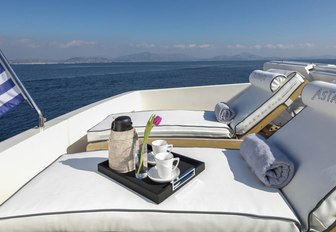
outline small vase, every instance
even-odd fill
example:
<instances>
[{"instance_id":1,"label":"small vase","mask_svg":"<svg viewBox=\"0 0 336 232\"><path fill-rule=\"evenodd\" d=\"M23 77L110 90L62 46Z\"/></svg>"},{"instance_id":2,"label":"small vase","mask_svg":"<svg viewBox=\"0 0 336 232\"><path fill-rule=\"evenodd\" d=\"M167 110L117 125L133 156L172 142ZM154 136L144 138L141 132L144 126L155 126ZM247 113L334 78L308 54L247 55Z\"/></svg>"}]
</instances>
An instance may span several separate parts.
<instances>
[{"instance_id":1,"label":"small vase","mask_svg":"<svg viewBox=\"0 0 336 232\"><path fill-rule=\"evenodd\" d=\"M147 144L143 145L145 146L143 148L141 143L135 150L134 158L135 170L135 177L138 179L143 179L147 177L148 168L147 157Z\"/></svg>"}]
</instances>

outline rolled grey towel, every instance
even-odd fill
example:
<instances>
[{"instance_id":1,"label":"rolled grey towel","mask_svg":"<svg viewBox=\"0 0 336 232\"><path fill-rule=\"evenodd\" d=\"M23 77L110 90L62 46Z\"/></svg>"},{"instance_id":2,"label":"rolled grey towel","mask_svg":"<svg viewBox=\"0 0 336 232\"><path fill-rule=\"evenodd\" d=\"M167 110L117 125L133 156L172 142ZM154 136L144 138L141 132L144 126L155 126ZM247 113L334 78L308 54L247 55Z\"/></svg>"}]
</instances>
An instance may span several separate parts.
<instances>
[{"instance_id":1,"label":"rolled grey towel","mask_svg":"<svg viewBox=\"0 0 336 232\"><path fill-rule=\"evenodd\" d=\"M223 102L219 102L221 103L217 103L215 107L215 113L217 121L228 124L229 123L230 123L235 116L236 115L234 111L231 110L229 106L225 103Z\"/></svg>"},{"instance_id":2,"label":"rolled grey towel","mask_svg":"<svg viewBox=\"0 0 336 232\"><path fill-rule=\"evenodd\" d=\"M267 186L277 188L282 188L288 184L294 175L294 165L283 153L273 146L269 146L264 138L255 134L251 134L246 136L240 147L240 153L251 169L262 182Z\"/></svg>"}]
</instances>

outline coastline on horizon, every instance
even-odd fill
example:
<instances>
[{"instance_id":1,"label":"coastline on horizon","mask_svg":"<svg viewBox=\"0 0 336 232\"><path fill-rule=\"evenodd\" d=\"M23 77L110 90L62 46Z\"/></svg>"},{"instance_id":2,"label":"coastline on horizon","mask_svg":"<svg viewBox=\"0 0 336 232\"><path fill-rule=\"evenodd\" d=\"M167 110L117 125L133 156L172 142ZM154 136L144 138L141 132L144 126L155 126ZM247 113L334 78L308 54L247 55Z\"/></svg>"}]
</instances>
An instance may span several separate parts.
<instances>
[{"instance_id":1,"label":"coastline on horizon","mask_svg":"<svg viewBox=\"0 0 336 232\"><path fill-rule=\"evenodd\" d=\"M115 58L97 57L72 57L65 60L41 59L10 59L10 64L25 64L29 65L40 64L74 64L97 63L107 63L130 62L178 62L217 61L242 61L273 60L332 60L336 59L336 55L313 56L301 57L279 57L275 56L273 57L259 56L254 54L248 53L242 53L230 56L226 55L217 56L209 58L201 58L193 57L182 54L161 54L146 52L142 52L119 57Z\"/></svg>"}]
</instances>

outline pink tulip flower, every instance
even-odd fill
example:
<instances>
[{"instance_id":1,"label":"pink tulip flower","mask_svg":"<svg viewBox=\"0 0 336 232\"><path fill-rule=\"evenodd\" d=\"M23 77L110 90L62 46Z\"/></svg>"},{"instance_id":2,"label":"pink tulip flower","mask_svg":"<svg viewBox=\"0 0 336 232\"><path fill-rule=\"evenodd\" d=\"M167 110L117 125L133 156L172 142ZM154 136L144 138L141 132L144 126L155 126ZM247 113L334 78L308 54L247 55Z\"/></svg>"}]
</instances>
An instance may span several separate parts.
<instances>
[{"instance_id":1,"label":"pink tulip flower","mask_svg":"<svg viewBox=\"0 0 336 232\"><path fill-rule=\"evenodd\" d=\"M153 123L156 127L157 126L161 123L162 119L160 116L156 116L153 121Z\"/></svg>"}]
</instances>

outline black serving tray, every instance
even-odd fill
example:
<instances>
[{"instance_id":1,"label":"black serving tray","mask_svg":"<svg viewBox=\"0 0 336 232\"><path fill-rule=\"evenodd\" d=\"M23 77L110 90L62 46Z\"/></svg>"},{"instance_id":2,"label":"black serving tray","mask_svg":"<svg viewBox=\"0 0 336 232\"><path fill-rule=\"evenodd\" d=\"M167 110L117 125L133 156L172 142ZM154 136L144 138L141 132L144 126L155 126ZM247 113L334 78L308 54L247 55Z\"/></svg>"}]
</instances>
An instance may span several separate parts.
<instances>
[{"instance_id":1,"label":"black serving tray","mask_svg":"<svg viewBox=\"0 0 336 232\"><path fill-rule=\"evenodd\" d=\"M173 156L181 158L178 167L180 170L180 174L178 178L174 182L162 183L157 183L147 178L140 180L135 177L135 173L134 171L127 173L119 173L109 168L108 160L105 161L98 164L98 171L117 181L127 187L158 204L162 202L200 173L205 169L205 163L176 153L172 152ZM150 164L149 168L153 167Z\"/></svg>"}]
</instances>

